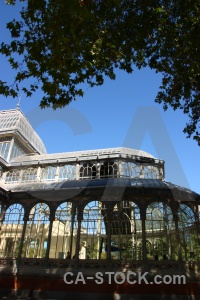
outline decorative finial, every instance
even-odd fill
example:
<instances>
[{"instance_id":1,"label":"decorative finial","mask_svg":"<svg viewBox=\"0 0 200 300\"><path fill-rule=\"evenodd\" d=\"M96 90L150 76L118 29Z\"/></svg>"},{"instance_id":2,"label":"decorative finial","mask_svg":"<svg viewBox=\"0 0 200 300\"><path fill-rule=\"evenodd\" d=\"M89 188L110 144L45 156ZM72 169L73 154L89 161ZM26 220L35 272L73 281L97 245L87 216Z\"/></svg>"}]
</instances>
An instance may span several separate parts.
<instances>
[{"instance_id":1,"label":"decorative finial","mask_svg":"<svg viewBox=\"0 0 200 300\"><path fill-rule=\"evenodd\" d=\"M17 105L16 106L18 110L20 106L20 102L21 100L22 94L21 94L18 101Z\"/></svg>"}]
</instances>

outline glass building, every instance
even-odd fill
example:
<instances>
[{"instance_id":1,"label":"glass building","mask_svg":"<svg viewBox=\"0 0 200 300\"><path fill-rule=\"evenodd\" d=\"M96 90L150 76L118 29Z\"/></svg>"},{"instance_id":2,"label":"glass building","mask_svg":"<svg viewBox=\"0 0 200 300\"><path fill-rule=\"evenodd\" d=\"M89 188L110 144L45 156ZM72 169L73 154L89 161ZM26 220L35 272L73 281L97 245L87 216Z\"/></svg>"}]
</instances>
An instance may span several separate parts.
<instances>
[{"instance_id":1,"label":"glass building","mask_svg":"<svg viewBox=\"0 0 200 300\"><path fill-rule=\"evenodd\" d=\"M1 274L5 275L14 276L13 265L17 264L17 271L19 275L42 274L46 278L55 273L59 264L59 277L66 269L93 273L96 270L127 270L131 271L146 267L152 274L152 267L162 273L166 270L173 273L181 269L186 274L191 265L195 268L199 267L200 257L200 241L199 228L200 208L199 203L200 195L190 190L165 181L164 176L164 161L156 158L144 151L123 147L63 153L47 154L43 143L21 111L17 109L0 112L0 207L1 215L0 248ZM191 271L190 276L196 276L195 271Z\"/></svg>"}]
</instances>

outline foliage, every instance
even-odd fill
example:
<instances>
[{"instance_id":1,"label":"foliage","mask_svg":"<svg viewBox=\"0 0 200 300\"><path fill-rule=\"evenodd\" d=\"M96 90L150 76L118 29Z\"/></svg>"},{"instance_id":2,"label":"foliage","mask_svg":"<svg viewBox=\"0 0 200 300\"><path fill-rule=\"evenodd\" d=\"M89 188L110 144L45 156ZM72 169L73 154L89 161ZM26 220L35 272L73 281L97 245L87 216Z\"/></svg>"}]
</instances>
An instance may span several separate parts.
<instances>
[{"instance_id":1,"label":"foliage","mask_svg":"<svg viewBox=\"0 0 200 300\"><path fill-rule=\"evenodd\" d=\"M147 66L162 74L163 79L155 101L163 104L164 110L170 106L175 110L180 107L189 117L189 122L183 131L194 138L200 145L199 117L200 107L200 57L199 53L200 43L200 4L199 0L96 0L75 0L71 1L61 0L42 0L38 1L26 0L24 4L24 8L21 12L21 19L11 21L7 25L12 37L10 44L1 43L0 53L8 57L9 64L17 71L14 83L10 85L0 80L0 94L16 97L20 91L20 85L24 83L21 89L29 96L40 87L45 92L40 104L42 108L49 106L58 107L63 107L79 96L83 96L82 83L87 83L90 87L103 84L105 75L114 80L116 67L129 73L133 72L133 67L141 68ZM25 84L28 78L32 80L29 87ZM15 4L15 0L7 0L7 4Z\"/></svg>"}]
</instances>

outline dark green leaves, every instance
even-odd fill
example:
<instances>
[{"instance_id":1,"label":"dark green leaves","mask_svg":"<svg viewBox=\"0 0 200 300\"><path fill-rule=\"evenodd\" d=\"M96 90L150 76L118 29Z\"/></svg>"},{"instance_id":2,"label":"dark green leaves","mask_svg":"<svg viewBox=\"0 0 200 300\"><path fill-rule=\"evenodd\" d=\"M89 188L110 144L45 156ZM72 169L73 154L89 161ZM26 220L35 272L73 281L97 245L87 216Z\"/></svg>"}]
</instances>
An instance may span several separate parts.
<instances>
[{"instance_id":1,"label":"dark green leaves","mask_svg":"<svg viewBox=\"0 0 200 300\"><path fill-rule=\"evenodd\" d=\"M120 68L131 74L134 66L141 68L147 66L163 74L162 84L155 101L163 104L164 110L169 106L180 109L189 116L189 122L184 130L187 134L200 142L199 122L200 109L199 105L200 97L200 57L199 53L200 43L200 5L199 0L178 0L174 1L154 0L77 0L70 1L62 0L42 0L38 1L26 0L21 15L22 21L13 20L6 25L12 36L10 44L1 44L0 53L8 57L8 61L13 69L16 70L16 76L11 84L1 81L0 88L0 93L6 96L10 95L16 97L19 92L18 83L24 84L21 88L29 97L39 87L43 90L44 96L41 101L41 107L54 106L63 107L78 97L83 96L81 84L87 82L91 87L103 84L105 75L115 80L115 69ZM27 79L33 80L28 87ZM16 1L6 1L12 4Z\"/></svg>"}]
</instances>

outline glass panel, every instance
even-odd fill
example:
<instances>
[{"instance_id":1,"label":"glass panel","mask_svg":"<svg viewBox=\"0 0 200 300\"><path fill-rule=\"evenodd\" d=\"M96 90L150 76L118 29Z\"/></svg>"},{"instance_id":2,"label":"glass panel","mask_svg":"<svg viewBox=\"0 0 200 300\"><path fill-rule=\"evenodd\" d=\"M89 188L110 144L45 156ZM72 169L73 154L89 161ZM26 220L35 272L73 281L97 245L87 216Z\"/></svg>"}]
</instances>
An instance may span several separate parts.
<instances>
[{"instance_id":1,"label":"glass panel","mask_svg":"<svg viewBox=\"0 0 200 300\"><path fill-rule=\"evenodd\" d=\"M140 165L130 162L122 162L122 176L125 177L136 178L140 178Z\"/></svg>"},{"instance_id":2,"label":"glass panel","mask_svg":"<svg viewBox=\"0 0 200 300\"><path fill-rule=\"evenodd\" d=\"M27 223L25 235L25 239L23 245L22 257L43 258L45 257L47 248L47 241L49 230L49 219L50 211L48 206L44 203L38 203L31 209L29 217L29 221Z\"/></svg>"},{"instance_id":3,"label":"glass panel","mask_svg":"<svg viewBox=\"0 0 200 300\"><path fill-rule=\"evenodd\" d=\"M0 143L0 156L6 160L7 160L7 158L10 146L10 142L4 142Z\"/></svg>"},{"instance_id":4,"label":"glass panel","mask_svg":"<svg viewBox=\"0 0 200 300\"><path fill-rule=\"evenodd\" d=\"M181 204L179 209L178 212L179 220L178 224L179 230L179 234L181 247L181 251L183 260L198 260L200 256L199 254L200 252L200 243L198 235L198 226L196 226L195 222L195 218L193 210L188 206L184 204Z\"/></svg>"},{"instance_id":5,"label":"glass panel","mask_svg":"<svg viewBox=\"0 0 200 300\"><path fill-rule=\"evenodd\" d=\"M149 179L159 179L159 173L158 168L157 168L153 166L144 166L143 170L144 176L144 178Z\"/></svg>"},{"instance_id":6,"label":"glass panel","mask_svg":"<svg viewBox=\"0 0 200 300\"><path fill-rule=\"evenodd\" d=\"M96 165L92 163L84 163L80 165L80 179L92 179L96 178Z\"/></svg>"},{"instance_id":7,"label":"glass panel","mask_svg":"<svg viewBox=\"0 0 200 300\"><path fill-rule=\"evenodd\" d=\"M103 178L110 178L108 177L112 178L117 177L118 173L118 164L112 161L107 161L101 164L100 173L100 177Z\"/></svg>"},{"instance_id":8,"label":"glass panel","mask_svg":"<svg viewBox=\"0 0 200 300\"><path fill-rule=\"evenodd\" d=\"M55 220L53 223L52 233L51 237L50 258L65 258L69 259L72 258L73 253L75 253L76 246L77 224L76 216L73 216L72 212L73 212L72 206L72 202L67 202L63 203L57 208L55 216Z\"/></svg>"},{"instance_id":9,"label":"glass panel","mask_svg":"<svg viewBox=\"0 0 200 300\"><path fill-rule=\"evenodd\" d=\"M15 169L8 171L6 174L5 183L17 183L20 179L20 170Z\"/></svg>"},{"instance_id":10,"label":"glass panel","mask_svg":"<svg viewBox=\"0 0 200 300\"><path fill-rule=\"evenodd\" d=\"M124 201L114 206L113 215L111 223L111 258L114 259L128 259L128 260L132 259L136 260L141 259L141 248L140 246L142 237L142 233L140 216L140 212L138 206L134 203L130 201Z\"/></svg>"},{"instance_id":11,"label":"glass panel","mask_svg":"<svg viewBox=\"0 0 200 300\"><path fill-rule=\"evenodd\" d=\"M37 179L37 168L29 168L27 169L26 169L22 171L22 175L21 182L23 182L36 181Z\"/></svg>"},{"instance_id":12,"label":"glass panel","mask_svg":"<svg viewBox=\"0 0 200 300\"><path fill-rule=\"evenodd\" d=\"M74 165L64 165L59 167L59 180L75 180L76 176L76 166Z\"/></svg>"},{"instance_id":13,"label":"glass panel","mask_svg":"<svg viewBox=\"0 0 200 300\"><path fill-rule=\"evenodd\" d=\"M173 220L173 215L171 209L167 204L160 202L153 202L147 207L146 216L146 249L147 259L161 260L172 259L178 259L178 247L177 243L171 242L176 239L175 232L175 224Z\"/></svg>"},{"instance_id":14,"label":"glass panel","mask_svg":"<svg viewBox=\"0 0 200 300\"><path fill-rule=\"evenodd\" d=\"M23 228L23 224L24 210L21 204L13 204L6 210L5 217L4 221L1 228L1 234L0 253L1 257L17 257L19 249L21 238Z\"/></svg>"},{"instance_id":15,"label":"glass panel","mask_svg":"<svg viewBox=\"0 0 200 300\"><path fill-rule=\"evenodd\" d=\"M26 152L22 150L20 146L18 144L14 143L14 145L13 145L11 154L10 159L11 159L18 156L25 154Z\"/></svg>"},{"instance_id":16,"label":"glass panel","mask_svg":"<svg viewBox=\"0 0 200 300\"><path fill-rule=\"evenodd\" d=\"M44 181L53 181L55 180L56 168L57 167L51 166L47 166L49 167L42 168L41 173L41 180Z\"/></svg>"},{"instance_id":17,"label":"glass panel","mask_svg":"<svg viewBox=\"0 0 200 300\"><path fill-rule=\"evenodd\" d=\"M97 201L93 201L85 206L83 214L83 219L81 229L80 249L79 256L80 259L106 259L106 230L104 221L105 209L102 203Z\"/></svg>"}]
</instances>

